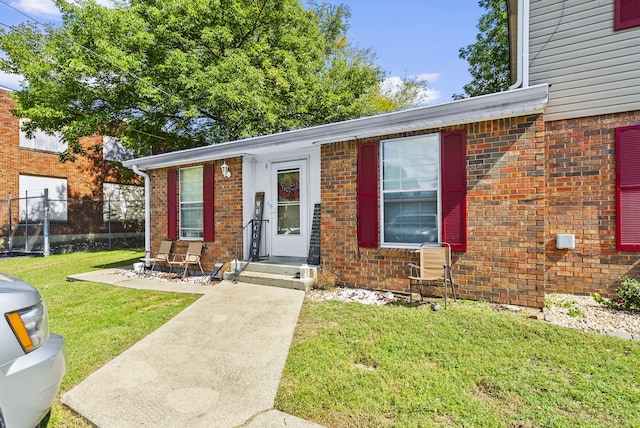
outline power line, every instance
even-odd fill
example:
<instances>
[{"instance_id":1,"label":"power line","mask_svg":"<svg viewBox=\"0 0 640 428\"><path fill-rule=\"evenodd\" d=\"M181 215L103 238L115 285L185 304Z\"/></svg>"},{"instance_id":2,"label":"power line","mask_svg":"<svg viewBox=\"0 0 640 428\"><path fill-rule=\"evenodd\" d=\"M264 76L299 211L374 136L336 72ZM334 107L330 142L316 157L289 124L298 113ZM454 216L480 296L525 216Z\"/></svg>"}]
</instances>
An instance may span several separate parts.
<instances>
[{"instance_id":1,"label":"power line","mask_svg":"<svg viewBox=\"0 0 640 428\"><path fill-rule=\"evenodd\" d=\"M124 68L89 48L72 39L63 33L64 38L71 43L80 47L94 56L119 69L126 75L134 79L139 82L143 82L142 78ZM3 0L0 0L0 3L6 6L24 16L31 21L42 27L46 27L46 24L44 24L37 19L22 11ZM173 97L175 95L169 93L163 89L148 82L144 82L152 88L169 97ZM133 129L134 132L164 140L167 138ZM0 25L10 29L12 26L0 22Z\"/></svg>"}]
</instances>

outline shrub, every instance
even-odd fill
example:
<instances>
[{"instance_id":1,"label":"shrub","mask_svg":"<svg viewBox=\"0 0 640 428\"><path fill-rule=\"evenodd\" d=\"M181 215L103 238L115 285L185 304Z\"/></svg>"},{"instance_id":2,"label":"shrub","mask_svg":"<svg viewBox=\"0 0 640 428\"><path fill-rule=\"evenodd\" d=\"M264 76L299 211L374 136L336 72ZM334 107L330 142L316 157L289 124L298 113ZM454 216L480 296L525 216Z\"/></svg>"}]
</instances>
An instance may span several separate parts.
<instances>
[{"instance_id":1,"label":"shrub","mask_svg":"<svg viewBox=\"0 0 640 428\"><path fill-rule=\"evenodd\" d=\"M636 279L625 276L621 278L621 285L617 290L617 298L613 299L608 299L601 296L596 292L592 296L595 301L605 306L616 309L636 310L640 310L640 281Z\"/></svg>"},{"instance_id":2,"label":"shrub","mask_svg":"<svg viewBox=\"0 0 640 428\"><path fill-rule=\"evenodd\" d=\"M314 286L315 289L328 290L336 286L337 279L337 275L336 275L330 271L323 265L322 267L318 269L317 276Z\"/></svg>"}]
</instances>

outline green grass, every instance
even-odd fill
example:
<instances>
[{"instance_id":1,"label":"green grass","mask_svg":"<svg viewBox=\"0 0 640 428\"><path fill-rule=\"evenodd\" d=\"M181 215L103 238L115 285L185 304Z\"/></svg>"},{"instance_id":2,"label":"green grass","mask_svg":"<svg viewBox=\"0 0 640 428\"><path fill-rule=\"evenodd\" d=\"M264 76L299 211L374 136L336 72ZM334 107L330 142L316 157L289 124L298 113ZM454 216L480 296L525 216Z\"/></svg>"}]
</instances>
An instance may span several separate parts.
<instances>
[{"instance_id":1,"label":"green grass","mask_svg":"<svg viewBox=\"0 0 640 428\"><path fill-rule=\"evenodd\" d=\"M486 304L461 301L448 309L434 312L425 306L412 307L397 305L380 307L333 301L313 302L306 300L303 306L276 400L278 409L330 427L425 427L448 426L487 427L640 427L640 343L562 328L516 314L494 311Z\"/></svg>"},{"instance_id":2,"label":"green grass","mask_svg":"<svg viewBox=\"0 0 640 428\"><path fill-rule=\"evenodd\" d=\"M142 251L120 250L113 251L72 253L47 257L0 259L0 272L15 276L30 283L39 289L48 307L51 332L63 335L65 339L67 362L67 370L61 386L61 393L70 389L96 370L166 322L197 299L197 295L128 289L102 284L66 281L67 275L120 266L130 267L142 255ZM57 402L53 409L49 427L72 427L89 426L83 419L74 414Z\"/></svg>"}]
</instances>

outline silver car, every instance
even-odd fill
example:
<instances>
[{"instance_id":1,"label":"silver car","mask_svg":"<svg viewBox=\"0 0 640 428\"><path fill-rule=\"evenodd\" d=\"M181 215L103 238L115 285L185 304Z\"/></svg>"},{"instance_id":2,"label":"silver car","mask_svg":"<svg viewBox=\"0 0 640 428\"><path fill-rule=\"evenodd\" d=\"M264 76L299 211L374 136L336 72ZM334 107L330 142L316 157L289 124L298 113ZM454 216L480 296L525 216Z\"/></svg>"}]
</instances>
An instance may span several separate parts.
<instances>
[{"instance_id":1,"label":"silver car","mask_svg":"<svg viewBox=\"0 0 640 428\"><path fill-rule=\"evenodd\" d=\"M45 426L48 421L50 410L56 398L66 366L64 351L64 340L61 336L49 333L49 323L47 309L40 294L33 286L13 277L0 274L0 428L32 428L38 426Z\"/></svg>"}]
</instances>

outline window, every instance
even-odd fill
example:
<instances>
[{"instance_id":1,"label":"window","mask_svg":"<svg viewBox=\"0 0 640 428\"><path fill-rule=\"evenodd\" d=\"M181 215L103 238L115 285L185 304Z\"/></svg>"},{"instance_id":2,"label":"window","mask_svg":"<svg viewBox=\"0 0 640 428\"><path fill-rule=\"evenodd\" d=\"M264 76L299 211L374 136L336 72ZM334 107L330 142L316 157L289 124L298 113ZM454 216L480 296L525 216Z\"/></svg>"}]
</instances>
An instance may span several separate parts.
<instances>
[{"instance_id":1,"label":"window","mask_svg":"<svg viewBox=\"0 0 640 428\"><path fill-rule=\"evenodd\" d=\"M381 141L369 141L358 144L357 199L358 203L357 224L358 246L365 248L376 248L380 246L391 248L414 248L423 242L445 241L449 243L455 251L465 251L467 238L466 227L466 133L462 131L449 131L444 133Z\"/></svg>"},{"instance_id":2,"label":"window","mask_svg":"<svg viewBox=\"0 0 640 428\"><path fill-rule=\"evenodd\" d=\"M178 215L180 226L180 239L202 239L207 242L214 241L215 235L214 189L215 185L214 174L215 166L212 162L199 167L180 169L180 198L178 202L178 172L175 168L167 170L167 238L173 240L178 239Z\"/></svg>"},{"instance_id":3,"label":"window","mask_svg":"<svg viewBox=\"0 0 640 428\"><path fill-rule=\"evenodd\" d=\"M617 202L616 231L617 248L621 250L640 251L640 169L638 165L640 158L640 125L616 128L616 198Z\"/></svg>"},{"instance_id":4,"label":"window","mask_svg":"<svg viewBox=\"0 0 640 428\"><path fill-rule=\"evenodd\" d=\"M103 183L103 213L104 221L137 221L142 222L144 219L144 187L135 185L130 185L114 183Z\"/></svg>"},{"instance_id":5,"label":"window","mask_svg":"<svg viewBox=\"0 0 640 428\"><path fill-rule=\"evenodd\" d=\"M382 141L381 178L381 207L382 245L403 246L416 246L424 242L436 242L440 240L439 220L440 216L439 202L440 162L440 138L439 133L415 137Z\"/></svg>"},{"instance_id":6,"label":"window","mask_svg":"<svg viewBox=\"0 0 640 428\"><path fill-rule=\"evenodd\" d=\"M107 136L103 136L103 159L107 161L115 161L122 162L133 158L133 151L124 147L120 139L115 137Z\"/></svg>"},{"instance_id":7,"label":"window","mask_svg":"<svg viewBox=\"0 0 640 428\"><path fill-rule=\"evenodd\" d=\"M19 147L45 151L55 153L60 153L65 151L68 147L67 143L61 141L61 135L57 133L50 135L38 130L34 132L32 138L27 138L26 133L21 129L27 119L20 119Z\"/></svg>"},{"instance_id":8,"label":"window","mask_svg":"<svg viewBox=\"0 0 640 428\"><path fill-rule=\"evenodd\" d=\"M277 173L277 184L278 188L277 207L278 216L277 227L277 231L278 235L300 235L301 228L300 215L300 168L295 169L279 170Z\"/></svg>"},{"instance_id":9,"label":"window","mask_svg":"<svg viewBox=\"0 0 640 428\"><path fill-rule=\"evenodd\" d=\"M44 207L49 206L49 221L67 221L67 180L59 178L24 175L20 175L19 180L20 204L20 221L37 222L44 220ZM45 200L45 188L47 191L47 200Z\"/></svg>"},{"instance_id":10,"label":"window","mask_svg":"<svg viewBox=\"0 0 640 428\"><path fill-rule=\"evenodd\" d=\"M615 7L614 30L620 30L633 27L640 26L640 0L615 0Z\"/></svg>"},{"instance_id":11,"label":"window","mask_svg":"<svg viewBox=\"0 0 640 428\"><path fill-rule=\"evenodd\" d=\"M180 239L196 239L203 238L203 167L193 167L189 168L180 169L179 174L180 234Z\"/></svg>"}]
</instances>

